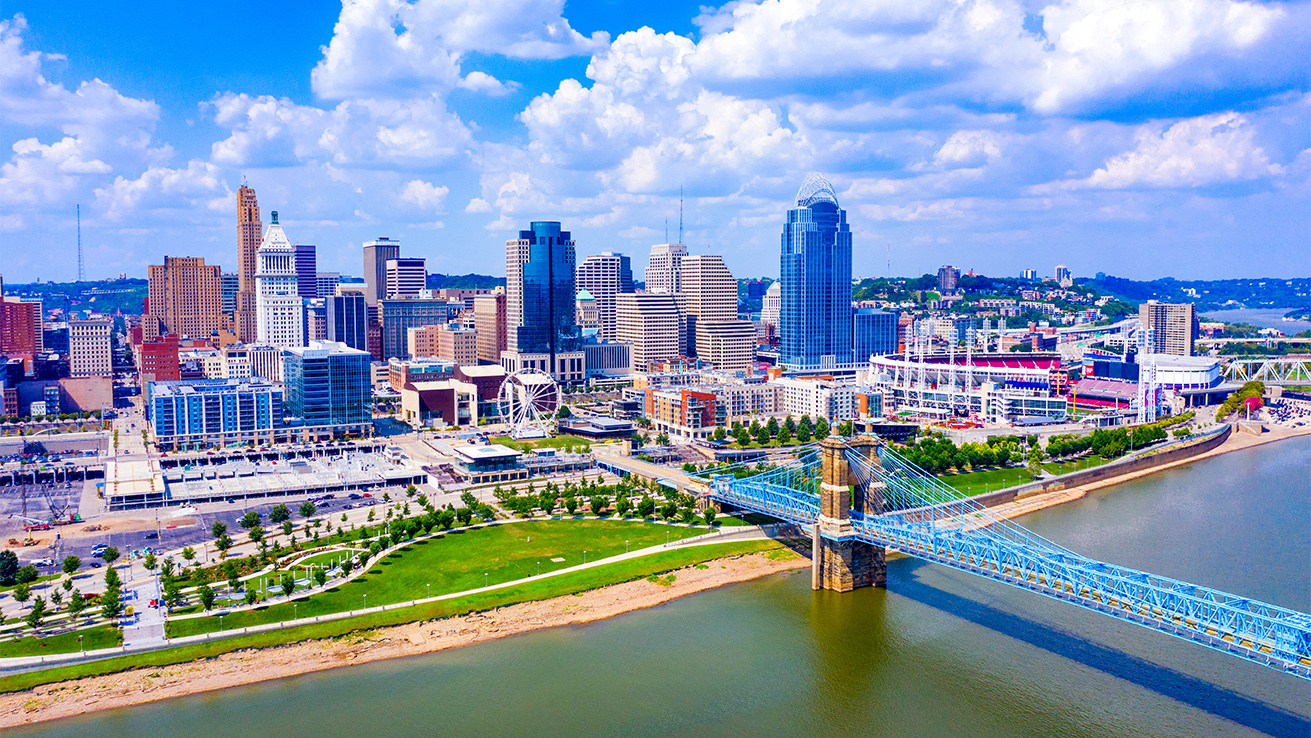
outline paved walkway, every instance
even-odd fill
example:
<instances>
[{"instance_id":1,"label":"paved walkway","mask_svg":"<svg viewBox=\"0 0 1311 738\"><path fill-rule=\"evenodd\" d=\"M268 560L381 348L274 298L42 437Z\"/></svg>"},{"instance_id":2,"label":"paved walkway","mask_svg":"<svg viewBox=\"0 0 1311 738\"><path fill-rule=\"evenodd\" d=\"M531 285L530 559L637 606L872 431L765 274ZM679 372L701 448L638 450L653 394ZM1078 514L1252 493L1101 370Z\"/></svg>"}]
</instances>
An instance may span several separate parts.
<instances>
[{"instance_id":1,"label":"paved walkway","mask_svg":"<svg viewBox=\"0 0 1311 738\"><path fill-rule=\"evenodd\" d=\"M161 594L156 583L153 579L143 579L135 588L130 590L135 596L127 601L133 608L134 614L132 622L123 628L123 644L130 648L163 644L165 640L165 621L162 609L149 607L150 600L159 598Z\"/></svg>"}]
</instances>

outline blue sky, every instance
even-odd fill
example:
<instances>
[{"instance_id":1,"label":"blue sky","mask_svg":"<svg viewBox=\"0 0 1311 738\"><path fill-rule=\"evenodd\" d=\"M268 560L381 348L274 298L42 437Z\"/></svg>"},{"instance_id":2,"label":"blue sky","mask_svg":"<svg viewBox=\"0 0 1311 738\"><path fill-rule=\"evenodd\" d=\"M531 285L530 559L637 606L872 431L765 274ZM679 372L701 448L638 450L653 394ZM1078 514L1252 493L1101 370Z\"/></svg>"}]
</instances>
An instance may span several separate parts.
<instances>
[{"instance_id":1,"label":"blue sky","mask_svg":"<svg viewBox=\"0 0 1311 738\"><path fill-rule=\"evenodd\" d=\"M532 219L558 219L574 232L582 255L609 250L631 254L640 269L650 245L677 228L682 187L686 241L694 252L721 253L737 276L776 276L781 218L808 170L831 178L854 231L856 275L921 274L946 263L1001 276L1066 263L1079 275L1102 271L1134 278L1311 275L1311 4L1189 0L1067 0L1047 4L1006 0L776 0L732 4L433 0L276 4L11 2L0 20L0 269L8 282L75 277L75 205L81 204L88 277L139 276L165 255L200 255L231 270L235 264L235 190L246 176L265 212L277 209L292 241L319 245L320 270L359 274L361 242L382 234L403 240L403 253L428 257L431 271L503 273L503 242Z\"/></svg>"}]
</instances>

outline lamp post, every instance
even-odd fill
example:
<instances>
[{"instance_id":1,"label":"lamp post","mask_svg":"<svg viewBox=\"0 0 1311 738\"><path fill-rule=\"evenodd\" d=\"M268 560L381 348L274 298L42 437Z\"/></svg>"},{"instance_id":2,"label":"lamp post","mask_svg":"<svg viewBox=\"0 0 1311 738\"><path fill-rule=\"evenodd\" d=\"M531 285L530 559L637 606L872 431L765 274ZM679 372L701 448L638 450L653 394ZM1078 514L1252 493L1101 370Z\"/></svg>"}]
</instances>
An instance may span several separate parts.
<instances>
[{"instance_id":1,"label":"lamp post","mask_svg":"<svg viewBox=\"0 0 1311 738\"><path fill-rule=\"evenodd\" d=\"M430 598L431 596L431 584L429 583L425 586L427 586L427 597Z\"/></svg>"},{"instance_id":2,"label":"lamp post","mask_svg":"<svg viewBox=\"0 0 1311 738\"><path fill-rule=\"evenodd\" d=\"M83 635L79 634L78 638L79 640L79 649L81 653L85 653L83 642Z\"/></svg>"},{"instance_id":3,"label":"lamp post","mask_svg":"<svg viewBox=\"0 0 1311 738\"><path fill-rule=\"evenodd\" d=\"M293 602L293 621L298 619L298 604Z\"/></svg>"},{"instance_id":4,"label":"lamp post","mask_svg":"<svg viewBox=\"0 0 1311 738\"><path fill-rule=\"evenodd\" d=\"M224 629L223 622L224 618L224 614L220 613L220 631L221 633Z\"/></svg>"}]
</instances>

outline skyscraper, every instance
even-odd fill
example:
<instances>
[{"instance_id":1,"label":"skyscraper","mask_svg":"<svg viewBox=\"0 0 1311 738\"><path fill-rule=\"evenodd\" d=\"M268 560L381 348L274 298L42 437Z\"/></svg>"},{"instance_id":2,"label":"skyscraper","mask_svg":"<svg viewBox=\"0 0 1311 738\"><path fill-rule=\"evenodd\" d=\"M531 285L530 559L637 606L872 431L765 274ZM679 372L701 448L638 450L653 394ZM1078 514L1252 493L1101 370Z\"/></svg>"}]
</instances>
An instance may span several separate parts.
<instances>
[{"instance_id":1,"label":"skyscraper","mask_svg":"<svg viewBox=\"0 0 1311 738\"><path fill-rule=\"evenodd\" d=\"M256 296L255 276L257 269L257 253L263 238L263 230L255 191L244 184L239 188L237 195L238 267L238 289L235 307L235 332L241 342L252 342L257 335Z\"/></svg>"},{"instance_id":2,"label":"skyscraper","mask_svg":"<svg viewBox=\"0 0 1311 738\"><path fill-rule=\"evenodd\" d=\"M507 350L507 330L506 295L502 294L482 295L474 297L474 313L478 348L477 357L480 363L500 364L502 352Z\"/></svg>"},{"instance_id":3,"label":"skyscraper","mask_svg":"<svg viewBox=\"0 0 1311 738\"><path fill-rule=\"evenodd\" d=\"M687 346L694 347L697 357L725 370L736 371L748 368L754 356L755 331L750 322L737 320L737 283L719 255L685 255L681 260L681 293L685 298L682 306L686 316Z\"/></svg>"},{"instance_id":4,"label":"skyscraper","mask_svg":"<svg viewBox=\"0 0 1311 738\"><path fill-rule=\"evenodd\" d=\"M357 293L349 293L342 295L330 295L324 298L325 302L326 324L325 335L327 340L343 343L351 348L367 351L367 311L364 295Z\"/></svg>"},{"instance_id":5,"label":"skyscraper","mask_svg":"<svg viewBox=\"0 0 1311 738\"><path fill-rule=\"evenodd\" d=\"M1061 264L1055 267L1054 274L1055 280L1062 288L1071 286L1073 282L1070 269L1065 265Z\"/></svg>"},{"instance_id":6,"label":"skyscraper","mask_svg":"<svg viewBox=\"0 0 1311 738\"><path fill-rule=\"evenodd\" d=\"M420 292L426 288L426 258L392 258L385 261L385 287L384 291L385 299L392 299L410 297L418 297Z\"/></svg>"},{"instance_id":7,"label":"skyscraper","mask_svg":"<svg viewBox=\"0 0 1311 738\"><path fill-rule=\"evenodd\" d=\"M629 256L605 252L604 253L587 257L576 269L576 285L581 290L586 290L595 300L598 318L598 337L602 340L614 340L616 328L615 307L615 295L633 292L632 272Z\"/></svg>"},{"instance_id":8,"label":"skyscraper","mask_svg":"<svg viewBox=\"0 0 1311 738\"><path fill-rule=\"evenodd\" d=\"M670 294L680 292L681 261L688 253L685 244L656 244L651 247L648 266L645 275L645 287L646 291Z\"/></svg>"},{"instance_id":9,"label":"skyscraper","mask_svg":"<svg viewBox=\"0 0 1311 738\"><path fill-rule=\"evenodd\" d=\"M831 183L816 171L806 177L796 197L796 207L788 211L781 238L781 278L782 286L780 362L791 367L821 369L852 361L851 279L852 271L852 239L845 212L840 208Z\"/></svg>"},{"instance_id":10,"label":"skyscraper","mask_svg":"<svg viewBox=\"0 0 1311 738\"><path fill-rule=\"evenodd\" d=\"M1177 304L1165 304L1152 300L1140 304L1139 318L1144 330L1150 330L1152 339L1151 352L1191 357L1198 331L1198 322L1196 318L1194 305L1189 303Z\"/></svg>"},{"instance_id":11,"label":"skyscraper","mask_svg":"<svg viewBox=\"0 0 1311 738\"><path fill-rule=\"evenodd\" d=\"M191 338L208 338L213 332L224 328L227 321L222 312L222 275L219 265L206 265L202 257L171 257L165 256L163 265L148 265L148 311L143 320L143 338L149 340L161 335L173 334Z\"/></svg>"},{"instance_id":12,"label":"skyscraper","mask_svg":"<svg viewBox=\"0 0 1311 738\"><path fill-rule=\"evenodd\" d=\"M678 305L674 295L646 292L619 295L616 300L617 322L617 340L631 345L631 365L635 371L648 371L654 362L675 361L679 356L681 324Z\"/></svg>"},{"instance_id":13,"label":"skyscraper","mask_svg":"<svg viewBox=\"0 0 1311 738\"><path fill-rule=\"evenodd\" d=\"M937 272L939 288L943 293L952 293L956 292L959 275L959 271L950 265L943 265Z\"/></svg>"},{"instance_id":14,"label":"skyscraper","mask_svg":"<svg viewBox=\"0 0 1311 738\"><path fill-rule=\"evenodd\" d=\"M221 308L222 312L230 316L235 320L236 296L239 290L239 277L238 273L220 272L221 290Z\"/></svg>"},{"instance_id":15,"label":"skyscraper","mask_svg":"<svg viewBox=\"0 0 1311 738\"><path fill-rule=\"evenodd\" d=\"M258 267L255 280L257 293L257 334L259 342L274 346L287 347L304 346L304 305L298 293L298 283L294 260L294 250L278 221L277 211L272 212L272 222L258 251Z\"/></svg>"},{"instance_id":16,"label":"skyscraper","mask_svg":"<svg viewBox=\"0 0 1311 738\"><path fill-rule=\"evenodd\" d=\"M70 377L99 376L112 376L111 330L113 321L109 318L98 318L87 320L69 320L70 364Z\"/></svg>"},{"instance_id":17,"label":"skyscraper","mask_svg":"<svg viewBox=\"0 0 1311 738\"><path fill-rule=\"evenodd\" d=\"M390 259L399 258L399 241L383 237L364 243L363 256L364 260L363 267L366 286L365 294L367 304L372 307L376 307L379 300L385 298L386 282L386 262Z\"/></svg>"},{"instance_id":18,"label":"skyscraper","mask_svg":"<svg viewBox=\"0 0 1311 738\"><path fill-rule=\"evenodd\" d=\"M317 286L316 246L310 244L298 244L294 246L295 258L295 269L297 276L299 297L306 299L313 299L319 297Z\"/></svg>"},{"instance_id":19,"label":"skyscraper","mask_svg":"<svg viewBox=\"0 0 1311 738\"><path fill-rule=\"evenodd\" d=\"M528 230L520 230L518 239L507 240L506 247L507 296L507 349L501 361L507 371L529 368L549 373L558 381L570 382L584 380L585 374L579 327L576 323L575 286L576 251L571 235L557 221L534 221Z\"/></svg>"}]
</instances>

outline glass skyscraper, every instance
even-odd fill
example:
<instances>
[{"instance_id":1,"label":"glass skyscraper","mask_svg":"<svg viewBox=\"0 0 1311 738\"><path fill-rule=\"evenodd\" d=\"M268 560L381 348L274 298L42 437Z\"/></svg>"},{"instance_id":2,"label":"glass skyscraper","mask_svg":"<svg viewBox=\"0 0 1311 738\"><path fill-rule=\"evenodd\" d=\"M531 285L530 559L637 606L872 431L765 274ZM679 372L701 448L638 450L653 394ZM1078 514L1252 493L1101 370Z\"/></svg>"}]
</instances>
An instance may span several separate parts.
<instances>
[{"instance_id":1,"label":"glass skyscraper","mask_svg":"<svg viewBox=\"0 0 1311 738\"><path fill-rule=\"evenodd\" d=\"M866 363L871 355L885 355L898 353L898 338L899 314L895 312L864 308L853 310L852 314L853 328L853 350L855 363Z\"/></svg>"},{"instance_id":2,"label":"glass skyscraper","mask_svg":"<svg viewBox=\"0 0 1311 738\"><path fill-rule=\"evenodd\" d=\"M292 347L283 350L283 368L285 395L283 407L288 416L307 426L362 426L370 422L372 391L370 356L365 352L353 349L341 343L313 341L308 347Z\"/></svg>"},{"instance_id":3,"label":"glass skyscraper","mask_svg":"<svg viewBox=\"0 0 1311 738\"><path fill-rule=\"evenodd\" d=\"M796 207L788 211L781 239L781 259L780 362L792 368L828 368L853 361L851 297L852 239L844 210L840 208L831 184L821 174L811 172L797 193Z\"/></svg>"},{"instance_id":4,"label":"glass skyscraper","mask_svg":"<svg viewBox=\"0 0 1311 738\"><path fill-rule=\"evenodd\" d=\"M512 362L515 368L522 366L540 369L563 381L582 378L581 332L576 320L575 288L576 250L570 232L561 230L561 223L553 221L534 221L529 230L520 230L518 239L507 241L507 352L520 358Z\"/></svg>"}]
</instances>

